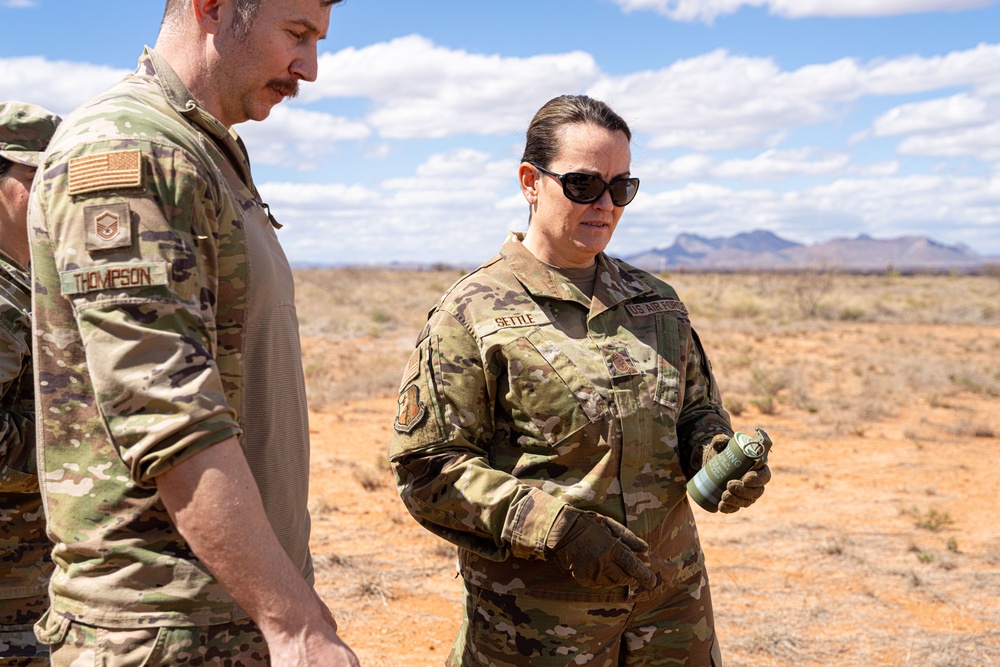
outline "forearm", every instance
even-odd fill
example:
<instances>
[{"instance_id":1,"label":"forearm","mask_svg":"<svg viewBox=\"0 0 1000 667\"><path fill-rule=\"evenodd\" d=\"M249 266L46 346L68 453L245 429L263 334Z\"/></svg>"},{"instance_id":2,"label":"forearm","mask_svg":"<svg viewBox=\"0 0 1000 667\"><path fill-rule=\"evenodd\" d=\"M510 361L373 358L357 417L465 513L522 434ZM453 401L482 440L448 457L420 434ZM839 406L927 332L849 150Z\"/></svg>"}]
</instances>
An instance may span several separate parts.
<instances>
[{"instance_id":1,"label":"forearm","mask_svg":"<svg viewBox=\"0 0 1000 667\"><path fill-rule=\"evenodd\" d=\"M505 472L491 468L483 457L472 452L453 449L430 454L418 452L399 457L393 461L400 494L411 514L424 526L440 536L490 559L503 560L511 553L517 557L542 558L546 536L564 502L526 484Z\"/></svg>"},{"instance_id":2,"label":"forearm","mask_svg":"<svg viewBox=\"0 0 1000 667\"><path fill-rule=\"evenodd\" d=\"M324 607L283 550L266 516L256 483L237 440L230 438L191 457L156 478L159 494L179 531L195 553L238 603L255 621L270 644L281 637L299 634L324 624Z\"/></svg>"},{"instance_id":3,"label":"forearm","mask_svg":"<svg viewBox=\"0 0 1000 667\"><path fill-rule=\"evenodd\" d=\"M720 392L703 347L692 329L692 336L688 343L688 360L684 398L677 424L678 437L682 466L686 475L690 478L701 468L704 449L716 435L731 436L733 432L728 413L723 408Z\"/></svg>"}]
</instances>

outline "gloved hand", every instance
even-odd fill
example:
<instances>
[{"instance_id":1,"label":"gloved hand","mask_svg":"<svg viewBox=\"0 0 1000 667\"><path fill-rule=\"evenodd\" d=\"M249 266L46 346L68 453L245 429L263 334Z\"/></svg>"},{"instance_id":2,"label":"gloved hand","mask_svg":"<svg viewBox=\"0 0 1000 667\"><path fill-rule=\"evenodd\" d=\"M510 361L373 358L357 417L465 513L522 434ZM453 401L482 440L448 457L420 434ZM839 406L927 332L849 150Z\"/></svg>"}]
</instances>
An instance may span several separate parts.
<instances>
[{"instance_id":1,"label":"gloved hand","mask_svg":"<svg viewBox=\"0 0 1000 667\"><path fill-rule=\"evenodd\" d=\"M748 507L763 495L765 485L771 480L771 473L766 462L762 462L759 467L752 468L739 479L728 482L726 489L722 494L717 510L722 513L733 513L742 508ZM708 463L710 459L725 449L729 442L730 436L719 434L714 436L709 446L704 447L702 466ZM765 449L769 452L772 442L763 430L757 429L763 437Z\"/></svg>"},{"instance_id":2,"label":"gloved hand","mask_svg":"<svg viewBox=\"0 0 1000 667\"><path fill-rule=\"evenodd\" d=\"M651 589L656 585L656 575L634 554L648 551L648 545L624 526L609 518L596 513L565 506L561 510L547 536L546 547L551 551L558 566L565 572L570 573L577 582L585 587L598 588L638 585Z\"/></svg>"}]
</instances>

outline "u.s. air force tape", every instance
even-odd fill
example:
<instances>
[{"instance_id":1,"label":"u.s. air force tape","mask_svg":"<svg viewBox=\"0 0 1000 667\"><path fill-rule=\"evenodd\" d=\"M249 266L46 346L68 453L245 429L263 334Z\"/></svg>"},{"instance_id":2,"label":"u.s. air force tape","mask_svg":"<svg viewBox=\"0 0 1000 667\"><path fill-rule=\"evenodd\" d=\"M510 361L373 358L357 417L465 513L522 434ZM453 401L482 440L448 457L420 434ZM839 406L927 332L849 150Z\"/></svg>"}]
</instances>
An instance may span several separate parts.
<instances>
[{"instance_id":1,"label":"u.s. air force tape","mask_svg":"<svg viewBox=\"0 0 1000 667\"><path fill-rule=\"evenodd\" d=\"M168 285L167 262L160 263L129 263L109 264L60 272L61 292L64 296L77 295L100 291Z\"/></svg>"}]
</instances>

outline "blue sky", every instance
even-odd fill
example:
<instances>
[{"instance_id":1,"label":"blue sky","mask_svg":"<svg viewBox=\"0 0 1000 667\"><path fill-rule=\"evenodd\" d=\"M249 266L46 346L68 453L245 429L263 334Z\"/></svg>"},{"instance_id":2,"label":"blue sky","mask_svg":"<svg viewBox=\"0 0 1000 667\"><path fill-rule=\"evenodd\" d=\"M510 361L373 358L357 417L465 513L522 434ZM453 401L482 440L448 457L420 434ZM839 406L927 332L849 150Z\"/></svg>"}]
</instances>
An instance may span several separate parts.
<instances>
[{"instance_id":1,"label":"blue sky","mask_svg":"<svg viewBox=\"0 0 1000 667\"><path fill-rule=\"evenodd\" d=\"M671 243L681 231L717 237L762 228L803 244L865 233L881 239L915 233L1000 256L1000 0L506 0L348 0L333 10L329 38L321 47L320 78L262 122L237 126L250 147L257 183L284 228L280 236L295 263L474 262L491 257L509 229L524 229L528 212L514 178L525 128L537 107L560 93L586 93L610 102L635 130L632 172L643 180L639 194L623 216L609 251L620 256ZM154 0L0 0L0 99L23 99L66 113L131 70L143 45L154 43L163 4Z\"/></svg>"}]
</instances>

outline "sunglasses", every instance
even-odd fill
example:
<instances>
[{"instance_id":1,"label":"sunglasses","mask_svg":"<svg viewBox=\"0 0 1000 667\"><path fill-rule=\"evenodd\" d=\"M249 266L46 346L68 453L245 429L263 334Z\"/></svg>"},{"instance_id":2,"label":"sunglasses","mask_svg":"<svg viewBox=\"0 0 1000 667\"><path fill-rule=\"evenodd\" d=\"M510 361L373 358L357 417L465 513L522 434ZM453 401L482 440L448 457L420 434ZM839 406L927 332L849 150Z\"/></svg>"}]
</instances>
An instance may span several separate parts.
<instances>
[{"instance_id":1,"label":"sunglasses","mask_svg":"<svg viewBox=\"0 0 1000 667\"><path fill-rule=\"evenodd\" d=\"M531 165L538 170L559 180L562 185L564 195L572 201L583 204L590 204L601 198L606 190L610 192L612 202L616 206L623 207L630 203L636 194L639 186L639 178L627 178L615 180L609 183L601 178L590 174L575 172L558 174L534 164Z\"/></svg>"}]
</instances>

